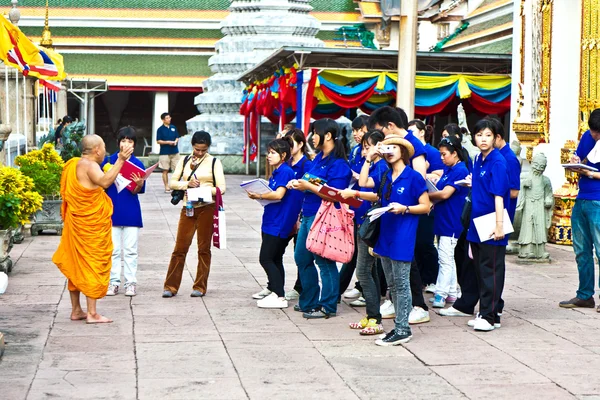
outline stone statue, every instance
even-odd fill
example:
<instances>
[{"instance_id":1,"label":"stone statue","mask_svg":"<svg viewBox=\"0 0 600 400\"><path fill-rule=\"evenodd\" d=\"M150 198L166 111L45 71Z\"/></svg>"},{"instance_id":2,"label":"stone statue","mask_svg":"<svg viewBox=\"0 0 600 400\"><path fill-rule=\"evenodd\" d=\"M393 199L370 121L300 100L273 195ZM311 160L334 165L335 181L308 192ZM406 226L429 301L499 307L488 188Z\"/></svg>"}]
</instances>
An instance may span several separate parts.
<instances>
[{"instance_id":1,"label":"stone statue","mask_svg":"<svg viewBox=\"0 0 600 400\"><path fill-rule=\"evenodd\" d=\"M464 128L464 132L462 138L462 143L463 148L467 150L471 159L474 159L480 152L478 148L473 144L471 136L468 130L467 119L464 109L462 104L459 104L457 108L458 125L460 128Z\"/></svg>"},{"instance_id":2,"label":"stone statue","mask_svg":"<svg viewBox=\"0 0 600 400\"><path fill-rule=\"evenodd\" d=\"M520 156L522 149L520 142L517 140L515 140L511 142L510 147L513 152L516 156L519 161L519 163L522 170L523 163L523 160L521 156Z\"/></svg>"},{"instance_id":3,"label":"stone statue","mask_svg":"<svg viewBox=\"0 0 600 400\"><path fill-rule=\"evenodd\" d=\"M521 191L516 209L522 213L522 219L520 232L518 241L519 245L519 258L542 260L549 260L549 254L545 248L548 237L548 230L550 226L554 201L552 188L550 180L543 173L547 165L547 161L546 157L542 152L533 157L529 176L521 179Z\"/></svg>"}]
</instances>

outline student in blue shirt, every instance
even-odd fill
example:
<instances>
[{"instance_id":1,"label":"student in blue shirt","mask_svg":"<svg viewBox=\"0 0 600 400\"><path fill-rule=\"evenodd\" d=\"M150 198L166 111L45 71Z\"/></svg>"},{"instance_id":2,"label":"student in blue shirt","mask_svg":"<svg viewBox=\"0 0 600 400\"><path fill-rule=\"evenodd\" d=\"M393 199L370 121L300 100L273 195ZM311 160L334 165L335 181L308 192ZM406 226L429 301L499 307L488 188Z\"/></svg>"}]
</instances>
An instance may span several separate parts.
<instances>
[{"instance_id":1,"label":"student in blue shirt","mask_svg":"<svg viewBox=\"0 0 600 400\"><path fill-rule=\"evenodd\" d=\"M369 127L382 130L387 137L391 135L402 137L408 141L413 146L414 152L410 160L410 164L415 171L420 173L424 179L427 175L427 154L422 143L412 132L408 131L408 119L406 114L401 108L381 107L372 113L369 120ZM413 305L409 320L411 324L425 323L430 321L428 309L423 296L423 283L419 266L415 257L411 265L411 276L410 281ZM383 318L388 318L394 316L394 309L393 304L385 302L382 306ZM429 258L437 264L437 254ZM389 285L390 277L386 275L386 279ZM422 234L418 229L417 235ZM429 237L433 234L426 232ZM420 251L416 251L416 257Z\"/></svg>"},{"instance_id":2,"label":"student in blue shirt","mask_svg":"<svg viewBox=\"0 0 600 400\"><path fill-rule=\"evenodd\" d=\"M593 253L595 247L596 256L600 259L600 173L588 170L579 170L579 190L572 213L571 221L572 225L573 248L575 253L579 277L578 289L574 298L559 303L559 307L570 308L580 307L589 308L595 307L594 294L594 286L595 265ZM590 114L588 122L589 130L582 135L576 153L571 159L571 163L582 163L600 169L600 163L596 154L598 150L600 135L600 109L596 109ZM600 305L596 310L600 312Z\"/></svg>"},{"instance_id":3,"label":"student in blue shirt","mask_svg":"<svg viewBox=\"0 0 600 400\"><path fill-rule=\"evenodd\" d=\"M450 136L441 140L439 147L441 158L445 167L443 175L436 184L438 191L429 193L429 198L435 205L436 215L434 225L434 233L438 238L439 271L435 287L435 294L433 304L433 308L443 308L447 302L454 302L457 297L457 272L454 253L458 240L463 230L461 219L461 212L464 207L466 197L468 196L469 188L457 185L455 182L466 178L469 174L462 157L462 146L460 140L454 136Z\"/></svg>"},{"instance_id":4,"label":"student in blue shirt","mask_svg":"<svg viewBox=\"0 0 600 400\"><path fill-rule=\"evenodd\" d=\"M493 118L498 126L499 133L496 135L495 148L499 150L500 154L505 158L509 176L510 200L509 204L506 206L511 222L513 222L516 210L518 196L520 189L520 185L521 165L517 157L514 153L505 139L505 131L499 119Z\"/></svg>"},{"instance_id":5,"label":"student in blue shirt","mask_svg":"<svg viewBox=\"0 0 600 400\"><path fill-rule=\"evenodd\" d=\"M381 216L379 239L372 251L380 256L386 275L391 277L388 283L395 310L395 328L383 338L376 341L377 346L392 346L408 342L412 336L409 320L412 307L412 298L410 284L411 264L414 254L417 227L419 219L417 215L429 212L430 206L426 185L423 177L409 166L410 158L413 154L414 149L406 139L395 136L388 137L381 143L385 146L391 146L391 152L383 154L390 167L387 173L380 179L377 175L372 176L374 189L382 187L381 207L391 206L390 210ZM377 199L377 194L373 192L372 199L361 193L361 197L371 200Z\"/></svg>"},{"instance_id":6,"label":"student in blue shirt","mask_svg":"<svg viewBox=\"0 0 600 400\"><path fill-rule=\"evenodd\" d=\"M351 188L353 190L361 190L358 181L360 172L365 160L363 149L363 138L367 131L368 116L364 115L360 115L352 121L353 140L357 143L350 151L349 162L352 173L352 178L351 182L354 182ZM348 287L353 277L356 266L358 250L357 246L355 246L353 257L348 263L344 263L340 271L340 296L350 299L361 297L362 289L358 280L354 288L344 293ZM358 221L356 214L357 209L350 207L355 213L355 229L354 236L357 237ZM351 305L365 305L361 298L352 302Z\"/></svg>"},{"instance_id":7,"label":"student in blue shirt","mask_svg":"<svg viewBox=\"0 0 600 400\"><path fill-rule=\"evenodd\" d=\"M468 130L464 127L460 127L455 123L452 123L445 125L441 134L442 138L446 138L450 136L456 136L460 141L462 146L463 140L463 136L469 134ZM472 165L472 160L467 149L463 147L462 154L464 160L469 171L471 171Z\"/></svg>"},{"instance_id":8,"label":"student in blue shirt","mask_svg":"<svg viewBox=\"0 0 600 400\"><path fill-rule=\"evenodd\" d=\"M126 188L119 193L114 183L106 190L113 203L112 228L113 251L112 256L112 263L109 286L107 292L107 296L113 296L118 293L121 282L121 274L123 270L125 281L124 287L126 296L136 296L138 256L138 243L139 231L143 226L141 209L138 194L145 192L145 182L142 176L135 174L133 181L136 185L132 192ZM135 146L137 141L135 127L128 126L120 129L117 134L118 148L122 142ZM106 158L101 167L108 168L115 163L118 157L118 152ZM128 161L144 170L144 164L132 154ZM123 253L124 271L121 266L121 251Z\"/></svg>"},{"instance_id":9,"label":"student in blue shirt","mask_svg":"<svg viewBox=\"0 0 600 400\"><path fill-rule=\"evenodd\" d=\"M500 132L499 122L490 118L484 118L475 125L475 142L481 153L475 158L472 174L472 184L471 199L472 203L471 222L466 236L472 252L479 290L479 316L469 323L478 331L490 331L500 324L499 309L505 278L505 253L508 239L504 234L504 210L510 203L510 193L508 171L504 157L494 147L497 136ZM490 237L481 240L472 219L491 213L495 214L495 228Z\"/></svg>"},{"instance_id":10,"label":"student in blue shirt","mask_svg":"<svg viewBox=\"0 0 600 400\"><path fill-rule=\"evenodd\" d=\"M366 316L359 323L349 323L350 329L360 329L360 335L371 335L380 334L384 332L381 322L382 318L380 310L380 300L382 292L376 260L369 252L368 246L357 236L356 243L357 253L356 276L361 283L362 293L366 306ZM360 199L366 196L361 206L355 210L356 223L360 226L364 221L367 212L371 206L369 199L373 200L373 194L380 188L375 188L374 179L381 181L389 169L387 162L383 159L378 151L377 144L385 140L382 131L372 130L364 134L362 144L365 155L365 163L362 168L359 179L360 190L346 189L340 194L345 198L354 197Z\"/></svg>"},{"instance_id":11,"label":"student in blue shirt","mask_svg":"<svg viewBox=\"0 0 600 400\"><path fill-rule=\"evenodd\" d=\"M415 120L411 120L408 124L408 130L416 137L420 140L424 147L426 154L427 178L437 180L442 176L444 169L444 164L441 159L439 150L433 146L431 144L433 137L433 128L431 125L427 125L422 121L417 119Z\"/></svg>"},{"instance_id":12,"label":"student in blue shirt","mask_svg":"<svg viewBox=\"0 0 600 400\"><path fill-rule=\"evenodd\" d=\"M320 186L305 179L293 179L288 186L293 189L305 192L302 210L302 218L295 251L295 259L299 272L302 285L302 292L299 298L298 311L303 311L304 318L328 318L336 315L339 292L339 274L336 262L321 257L308 251L306 247L306 239L322 200L332 201L319 193ZM327 185L339 189L346 189L350 183L351 171L346 158L346 149L338 125L334 120L328 118L314 121L312 139L314 148L320 151L314 159L309 173L326 181ZM318 266L322 285L319 294L319 281L315 261Z\"/></svg>"},{"instance_id":13,"label":"student in blue shirt","mask_svg":"<svg viewBox=\"0 0 600 400\"><path fill-rule=\"evenodd\" d=\"M294 177L294 172L287 162L290 157L291 151L290 138L286 137L282 139L277 139L269 143L267 147L267 161L273 168L272 176L269 180L269 186L273 191L266 194L247 193L250 199L277 201L264 207L261 231L262 231L262 241L259 260L267 275L268 281L267 288L252 296L258 300L256 305L260 308L287 308L288 304L284 293L285 273L283 263L283 258L295 220L288 223L287 211L293 198L288 192L286 186Z\"/></svg>"},{"instance_id":14,"label":"student in blue shirt","mask_svg":"<svg viewBox=\"0 0 600 400\"><path fill-rule=\"evenodd\" d=\"M163 123L157 130L157 142L160 146L159 159L159 166L162 171L162 176L166 194L172 190L169 187L168 171L175 170L180 159L178 147L179 134L175 125L171 125L171 115L168 113L161 114L161 119Z\"/></svg>"},{"instance_id":15,"label":"student in blue shirt","mask_svg":"<svg viewBox=\"0 0 600 400\"><path fill-rule=\"evenodd\" d=\"M301 179L305 173L309 171L312 165L312 157L304 133L299 128L293 128L285 133L285 136L292 139L293 146L291 150L292 154L288 162L294 172L294 179ZM287 193L291 198L287 213L288 217L296 222L292 230L292 236L294 240L294 249L297 242L297 235L300 223L299 218L304 198L304 193L300 191L291 190ZM286 300L297 300L302 290L299 274L297 272L297 278L293 289L285 293Z\"/></svg>"}]
</instances>

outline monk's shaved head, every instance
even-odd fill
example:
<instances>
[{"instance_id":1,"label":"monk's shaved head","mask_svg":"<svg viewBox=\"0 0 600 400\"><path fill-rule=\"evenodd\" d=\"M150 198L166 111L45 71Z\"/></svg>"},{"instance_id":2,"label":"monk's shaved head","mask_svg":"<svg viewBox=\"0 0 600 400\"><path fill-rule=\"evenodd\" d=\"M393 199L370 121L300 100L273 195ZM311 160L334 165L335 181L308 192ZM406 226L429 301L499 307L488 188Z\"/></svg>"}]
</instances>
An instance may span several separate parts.
<instances>
[{"instance_id":1,"label":"monk's shaved head","mask_svg":"<svg viewBox=\"0 0 600 400\"><path fill-rule=\"evenodd\" d=\"M96 147L100 146L104 143L102 138L97 135L94 134L90 135L85 135L82 139L81 143L82 149L82 154L90 154Z\"/></svg>"}]
</instances>

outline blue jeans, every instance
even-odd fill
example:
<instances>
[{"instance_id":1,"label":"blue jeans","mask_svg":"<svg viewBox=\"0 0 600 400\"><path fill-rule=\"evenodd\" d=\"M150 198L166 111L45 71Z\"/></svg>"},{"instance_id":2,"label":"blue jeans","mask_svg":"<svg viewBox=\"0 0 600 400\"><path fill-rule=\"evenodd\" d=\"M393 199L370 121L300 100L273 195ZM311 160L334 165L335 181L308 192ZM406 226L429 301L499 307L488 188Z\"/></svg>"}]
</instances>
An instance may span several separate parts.
<instances>
[{"instance_id":1,"label":"blue jeans","mask_svg":"<svg viewBox=\"0 0 600 400\"><path fill-rule=\"evenodd\" d=\"M600 201L587 200L577 199L572 212L572 230L573 244L579 275L579 287L577 291L577 297L584 300L591 298L594 294L594 279L595 269L593 253L593 247L595 247L596 255L600 260Z\"/></svg>"},{"instance_id":2,"label":"blue jeans","mask_svg":"<svg viewBox=\"0 0 600 400\"><path fill-rule=\"evenodd\" d=\"M394 321L396 333L411 335L411 330L408 322L410 312L412 309L412 296L410 282L411 262L406 262L396 261L386 257L381 257L382 265L387 279L388 275L391 283L387 283L391 293L390 293L394 306L396 316Z\"/></svg>"},{"instance_id":3,"label":"blue jeans","mask_svg":"<svg viewBox=\"0 0 600 400\"><path fill-rule=\"evenodd\" d=\"M319 256L308 251L306 247L306 242L309 231L316 216L311 217L303 217L298 234L294 257L296 262L302 287L302 291L299 298L299 306L301 310L306 311L322 309L327 313L337 313L337 302L339 294L339 274L336 262ZM321 281L321 288L319 288L319 277L315 263L318 264Z\"/></svg>"}]
</instances>

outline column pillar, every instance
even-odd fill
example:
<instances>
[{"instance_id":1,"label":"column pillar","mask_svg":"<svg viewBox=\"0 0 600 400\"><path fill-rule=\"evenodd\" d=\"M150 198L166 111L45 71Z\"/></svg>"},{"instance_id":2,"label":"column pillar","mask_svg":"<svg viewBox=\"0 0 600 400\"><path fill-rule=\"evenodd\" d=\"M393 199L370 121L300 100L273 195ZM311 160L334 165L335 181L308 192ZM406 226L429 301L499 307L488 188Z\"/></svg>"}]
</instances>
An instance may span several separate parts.
<instances>
[{"instance_id":1,"label":"column pillar","mask_svg":"<svg viewBox=\"0 0 600 400\"><path fill-rule=\"evenodd\" d=\"M398 79L397 98L396 105L404 110L410 121L414 116L415 92L416 62L417 40L417 12L418 14L417 0L404 0L402 3L402 10L400 20L400 36L398 58Z\"/></svg>"},{"instance_id":2,"label":"column pillar","mask_svg":"<svg viewBox=\"0 0 600 400\"><path fill-rule=\"evenodd\" d=\"M160 118L161 113L169 112L169 99L168 92L155 92L154 100L153 113L152 138L152 152L158 155L160 148L156 142L157 138L157 129L162 125L162 121Z\"/></svg>"},{"instance_id":3,"label":"column pillar","mask_svg":"<svg viewBox=\"0 0 600 400\"><path fill-rule=\"evenodd\" d=\"M57 113L56 120L61 119L65 116L68 115L67 98L67 92L65 89L61 89L57 94L57 98L56 111Z\"/></svg>"},{"instance_id":4,"label":"column pillar","mask_svg":"<svg viewBox=\"0 0 600 400\"><path fill-rule=\"evenodd\" d=\"M87 119L86 123L88 128L88 134L95 134L95 96L91 95L90 95L88 100L87 111Z\"/></svg>"}]
</instances>

